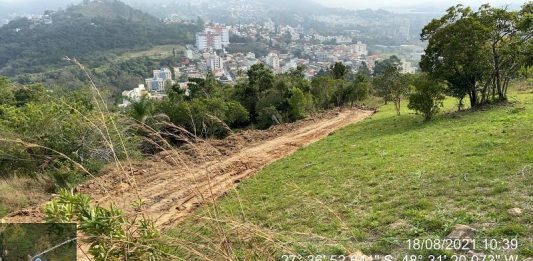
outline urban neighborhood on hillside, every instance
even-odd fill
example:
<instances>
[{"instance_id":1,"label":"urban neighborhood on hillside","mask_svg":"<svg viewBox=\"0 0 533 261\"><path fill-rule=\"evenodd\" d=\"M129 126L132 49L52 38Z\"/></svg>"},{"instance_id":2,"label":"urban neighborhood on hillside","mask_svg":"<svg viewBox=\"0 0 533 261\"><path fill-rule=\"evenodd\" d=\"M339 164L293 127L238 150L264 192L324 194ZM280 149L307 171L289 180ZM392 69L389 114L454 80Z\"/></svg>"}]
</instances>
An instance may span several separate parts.
<instances>
[{"instance_id":1,"label":"urban neighborhood on hillside","mask_svg":"<svg viewBox=\"0 0 533 261\"><path fill-rule=\"evenodd\" d=\"M261 24L249 24L233 26L214 23L205 24L203 30L195 34L195 45L187 45L183 52L180 64L172 68L163 68L153 71L153 78L147 78L143 84L122 93L125 99L121 106L127 106L131 100L137 101L145 95L153 99L160 99L166 95L166 89L175 84L179 84L180 88L186 90L188 85L188 79L197 78L205 78L209 72L219 81L228 84L234 84L245 77L245 73L255 64L261 63L266 65L276 74L286 73L300 66L304 66L306 79L310 80L327 70L337 62L341 62L347 66L354 72L358 72L361 67L366 67L371 73L377 60L389 58L374 54L369 54L366 44L356 40L357 32L348 32L344 35L328 36L306 32L302 26L292 27L288 25L281 25L269 20ZM269 43L265 55L259 56L253 52L247 52L229 51L232 37ZM401 57L401 72L405 74L414 74L417 70L411 61L416 61L423 51L422 47L411 45L399 46L404 49L405 57Z\"/></svg>"}]
</instances>

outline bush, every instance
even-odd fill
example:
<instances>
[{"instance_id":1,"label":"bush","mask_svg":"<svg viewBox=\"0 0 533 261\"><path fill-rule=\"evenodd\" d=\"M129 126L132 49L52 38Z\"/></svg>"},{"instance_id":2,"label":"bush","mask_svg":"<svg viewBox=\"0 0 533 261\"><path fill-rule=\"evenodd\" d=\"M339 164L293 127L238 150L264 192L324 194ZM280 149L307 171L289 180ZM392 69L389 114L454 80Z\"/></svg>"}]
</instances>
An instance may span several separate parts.
<instances>
[{"instance_id":1,"label":"bush","mask_svg":"<svg viewBox=\"0 0 533 261\"><path fill-rule=\"evenodd\" d=\"M261 129L268 129L270 126L279 124L283 123L283 118L279 111L273 106L269 106L269 107L262 108L258 115L257 123L257 127Z\"/></svg>"},{"instance_id":2,"label":"bush","mask_svg":"<svg viewBox=\"0 0 533 261\"><path fill-rule=\"evenodd\" d=\"M121 158L136 146L136 140L123 130L116 131L111 127L109 132L103 131L104 125L111 126L111 121L120 121L118 115L112 113L104 112L104 119L100 113L95 111L93 105L90 101L92 96L84 91L69 92L59 95L46 91L40 86L5 87L1 88L6 93L6 89L15 94L13 102L0 104L0 131L1 135L0 146L0 171L5 175L21 174L32 175L46 174L51 176L58 187L73 186L82 179L76 174L68 175L64 173L95 173L106 163L115 160L115 156ZM123 136L124 146L114 146L114 150L110 150L109 143L119 144L118 134Z\"/></svg>"},{"instance_id":3,"label":"bush","mask_svg":"<svg viewBox=\"0 0 533 261\"><path fill-rule=\"evenodd\" d=\"M415 91L410 94L408 108L414 110L423 114L426 121L429 121L440 109L443 105L443 101L445 98L444 91L445 93L445 88L442 84L431 79L425 75L420 75L414 82Z\"/></svg>"},{"instance_id":4,"label":"bush","mask_svg":"<svg viewBox=\"0 0 533 261\"><path fill-rule=\"evenodd\" d=\"M295 121L304 118L306 115L306 109L308 106L308 102L307 98L303 92L303 91L298 88L292 88L290 97L288 100L289 108L289 118L291 121Z\"/></svg>"}]
</instances>

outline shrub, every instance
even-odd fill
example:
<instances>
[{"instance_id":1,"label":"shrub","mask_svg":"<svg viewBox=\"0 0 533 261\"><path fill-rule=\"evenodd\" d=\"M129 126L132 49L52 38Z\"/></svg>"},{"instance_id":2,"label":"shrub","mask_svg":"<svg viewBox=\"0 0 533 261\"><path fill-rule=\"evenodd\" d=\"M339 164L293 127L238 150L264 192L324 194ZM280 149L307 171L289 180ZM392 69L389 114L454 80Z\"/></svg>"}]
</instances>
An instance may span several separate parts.
<instances>
[{"instance_id":1,"label":"shrub","mask_svg":"<svg viewBox=\"0 0 533 261\"><path fill-rule=\"evenodd\" d=\"M415 79L414 85L415 89L413 93L410 94L408 108L414 110L423 114L426 121L430 120L436 113L438 113L443 104L445 88L443 85L431 79L427 75L422 75Z\"/></svg>"}]
</instances>

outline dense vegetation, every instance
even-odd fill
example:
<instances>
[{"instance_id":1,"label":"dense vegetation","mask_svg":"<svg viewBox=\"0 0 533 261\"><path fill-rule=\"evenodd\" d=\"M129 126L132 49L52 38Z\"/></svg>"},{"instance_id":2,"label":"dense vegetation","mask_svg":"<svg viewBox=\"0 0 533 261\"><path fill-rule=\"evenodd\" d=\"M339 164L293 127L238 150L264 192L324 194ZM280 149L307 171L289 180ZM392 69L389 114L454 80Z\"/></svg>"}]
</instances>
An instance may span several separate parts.
<instances>
[{"instance_id":1,"label":"dense vegetation","mask_svg":"<svg viewBox=\"0 0 533 261\"><path fill-rule=\"evenodd\" d=\"M63 89L47 90L40 85L20 86L13 85L4 78L0 78L0 168L3 178L29 175L40 179L43 175L52 181L52 190L56 187L68 187L76 184L83 179L83 175L91 175L99 170L103 165L118 159L124 158L125 154L135 148L135 143L130 140L124 128L117 129L111 128L116 122L121 120L117 115L105 109L107 101L86 89L73 91ZM123 145L113 149L110 144L119 143L119 135L123 137ZM112 126L107 131L103 126Z\"/></svg>"},{"instance_id":2,"label":"dense vegetation","mask_svg":"<svg viewBox=\"0 0 533 261\"><path fill-rule=\"evenodd\" d=\"M132 89L132 86L136 86L140 83L144 82L144 79L153 77L152 71L164 67L172 67L177 64L178 59L169 52L169 57L157 59L150 57L142 57L123 59L122 60L114 55L115 59L111 58L106 58L101 61L94 61L88 64L89 70L95 82L99 87L112 90L112 94L116 99L121 98L121 91ZM70 89L79 89L85 87L88 80L85 74L79 70L77 66L69 66L61 69L34 75L23 75L15 77L15 81L22 83L29 83L36 82L41 83L45 86L54 88L58 86L67 87ZM105 65L100 66L101 62Z\"/></svg>"},{"instance_id":3,"label":"dense vegetation","mask_svg":"<svg viewBox=\"0 0 533 261\"><path fill-rule=\"evenodd\" d=\"M87 1L79 5L51 14L53 24L36 24L25 18L14 20L0 28L0 75L12 77L22 75L26 73L36 73L45 72L54 68L60 68L69 64L61 59L66 56L77 57L85 64L100 63L106 60L107 55L124 51L164 44L185 44L194 42L194 32L199 31L199 27L195 25L167 25L155 18L132 8L118 1Z\"/></svg>"},{"instance_id":4,"label":"dense vegetation","mask_svg":"<svg viewBox=\"0 0 533 261\"><path fill-rule=\"evenodd\" d=\"M326 75L309 81L304 78L303 72L304 68L300 67L286 74L276 75L262 64L253 65L247 73L247 78L234 86L222 84L214 79L213 75L209 74L206 79L193 79L187 90L181 90L178 85L172 87L168 96L161 101L152 101L146 98L132 104L129 110L131 116L142 123L152 124L152 128L167 132L176 132L175 126L183 127L192 134L199 137L224 137L228 135L232 128L240 128L250 126L265 129L273 125L299 120L317 111L347 105L353 105L357 102L366 99L369 94L371 84L368 77L361 75L352 76L355 80L348 80L349 70L340 63L336 63ZM161 118L162 114L171 126L167 125L162 127L155 118Z\"/></svg>"}]
</instances>

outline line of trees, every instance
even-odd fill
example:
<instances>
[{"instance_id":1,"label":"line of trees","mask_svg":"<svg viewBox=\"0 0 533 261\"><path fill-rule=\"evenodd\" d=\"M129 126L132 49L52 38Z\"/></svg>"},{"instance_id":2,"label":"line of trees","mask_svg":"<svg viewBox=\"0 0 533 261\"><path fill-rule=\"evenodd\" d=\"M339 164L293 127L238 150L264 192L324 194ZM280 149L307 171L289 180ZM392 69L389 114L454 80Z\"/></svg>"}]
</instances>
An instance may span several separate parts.
<instances>
[{"instance_id":1,"label":"line of trees","mask_svg":"<svg viewBox=\"0 0 533 261\"><path fill-rule=\"evenodd\" d=\"M206 79L191 79L188 90L182 90L178 85L172 86L168 92L168 96L161 101L153 101L145 98L133 103L129 108L129 114L138 121L149 124L153 127L165 133L179 131L175 126L179 126L198 137L226 137L232 128L242 128L250 126L261 129L266 129L273 125L296 121L318 111L346 105L354 105L358 101L366 99L371 89L371 79L363 74L353 75L352 71L341 63L336 63L325 75L318 77L311 81L305 79L304 70L302 66L284 74L276 75L268 68L261 64L253 65L247 72L247 78L239 82L234 86L222 84L216 80L212 74L208 74ZM156 119L166 120L170 124L162 125Z\"/></svg>"}]
</instances>

